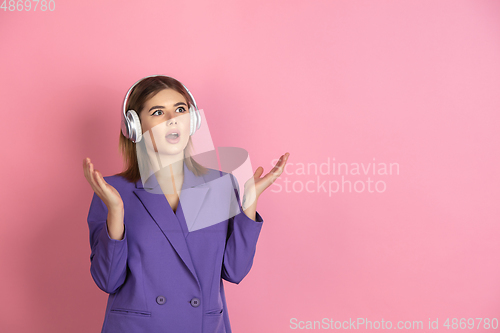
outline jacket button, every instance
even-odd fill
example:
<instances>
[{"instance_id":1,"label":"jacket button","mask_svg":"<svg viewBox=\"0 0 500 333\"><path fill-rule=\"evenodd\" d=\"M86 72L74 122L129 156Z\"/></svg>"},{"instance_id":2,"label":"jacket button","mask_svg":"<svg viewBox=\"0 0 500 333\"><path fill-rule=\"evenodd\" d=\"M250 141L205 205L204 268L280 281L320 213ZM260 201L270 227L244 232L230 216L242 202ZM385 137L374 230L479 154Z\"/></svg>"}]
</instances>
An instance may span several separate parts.
<instances>
[{"instance_id":1,"label":"jacket button","mask_svg":"<svg viewBox=\"0 0 500 333\"><path fill-rule=\"evenodd\" d=\"M166 298L163 296L159 296L156 298L156 302L160 305L164 304L166 302Z\"/></svg>"},{"instance_id":2,"label":"jacket button","mask_svg":"<svg viewBox=\"0 0 500 333\"><path fill-rule=\"evenodd\" d=\"M190 303L193 307L197 307L199 306L201 302L200 302L199 298L194 297L194 299L193 297L190 301Z\"/></svg>"}]
</instances>

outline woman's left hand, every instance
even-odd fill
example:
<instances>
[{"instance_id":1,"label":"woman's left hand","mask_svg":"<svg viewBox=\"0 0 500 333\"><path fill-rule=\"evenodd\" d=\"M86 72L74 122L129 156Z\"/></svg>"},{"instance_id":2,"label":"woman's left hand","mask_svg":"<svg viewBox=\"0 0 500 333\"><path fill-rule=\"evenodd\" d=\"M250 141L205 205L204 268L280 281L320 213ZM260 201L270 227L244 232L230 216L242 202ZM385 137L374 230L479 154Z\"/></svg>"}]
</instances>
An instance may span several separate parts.
<instances>
[{"instance_id":1,"label":"woman's left hand","mask_svg":"<svg viewBox=\"0 0 500 333\"><path fill-rule=\"evenodd\" d=\"M245 184L245 190L242 205L244 209L252 204L256 204L257 200L264 190L268 188L282 173L285 167L287 161L290 154L287 152L286 154L282 155L274 167L268 174L261 178L261 176L264 170L261 166L257 168L252 178L248 180Z\"/></svg>"}]
</instances>

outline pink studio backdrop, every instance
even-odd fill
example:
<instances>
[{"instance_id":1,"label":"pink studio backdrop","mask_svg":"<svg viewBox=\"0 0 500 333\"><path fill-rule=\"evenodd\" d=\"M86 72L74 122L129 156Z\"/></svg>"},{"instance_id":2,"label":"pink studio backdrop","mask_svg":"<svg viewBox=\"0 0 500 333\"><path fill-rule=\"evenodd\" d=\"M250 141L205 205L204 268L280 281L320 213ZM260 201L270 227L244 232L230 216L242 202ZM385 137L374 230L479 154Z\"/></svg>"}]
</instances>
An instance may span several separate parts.
<instances>
[{"instance_id":1,"label":"pink studio backdrop","mask_svg":"<svg viewBox=\"0 0 500 333\"><path fill-rule=\"evenodd\" d=\"M154 74L171 75L186 84L205 113L216 146L242 147L249 151L254 171L260 164L268 173L274 160L287 151L291 153L287 170L259 199L258 210L265 220L251 272L239 285L225 284L232 329L236 333L300 331L317 321L332 323L365 320L403 325L410 331L428 331L429 322L439 321L437 331L452 331L453 318L474 319L474 331L495 331L474 318L487 318L493 327L500 318L499 166L500 2L496 1L194 1L55 1L55 10L37 11L0 10L0 97L3 121L1 215L0 252L0 332L100 332L107 296L94 283L90 274L90 245L86 219L93 192L82 173L82 160L89 156L105 177L122 171L118 142L121 101L130 85L144 76ZM425 330L410 328L412 321L422 321Z\"/></svg>"}]
</instances>

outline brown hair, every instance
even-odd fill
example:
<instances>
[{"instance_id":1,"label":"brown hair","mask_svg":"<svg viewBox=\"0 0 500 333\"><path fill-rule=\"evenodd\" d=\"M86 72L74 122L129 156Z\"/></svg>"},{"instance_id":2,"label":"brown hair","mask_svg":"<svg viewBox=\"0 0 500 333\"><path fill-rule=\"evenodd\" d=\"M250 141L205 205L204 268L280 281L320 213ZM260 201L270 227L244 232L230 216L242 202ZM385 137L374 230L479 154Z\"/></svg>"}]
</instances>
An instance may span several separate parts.
<instances>
[{"instance_id":1,"label":"brown hair","mask_svg":"<svg viewBox=\"0 0 500 333\"><path fill-rule=\"evenodd\" d=\"M165 76L155 76L146 78L137 83L130 93L126 106L126 110L135 110L139 117L146 102L160 91L166 89L172 89L180 93L185 99L190 107L195 104L184 87L179 81L173 78ZM141 177L136 150L136 143L125 137L120 129L119 148L124 159L125 166L125 170L118 174L131 182L137 182ZM207 168L196 162L192 157L193 144L190 136L185 151L185 157L184 161L188 169L192 171L197 177L208 172Z\"/></svg>"}]
</instances>

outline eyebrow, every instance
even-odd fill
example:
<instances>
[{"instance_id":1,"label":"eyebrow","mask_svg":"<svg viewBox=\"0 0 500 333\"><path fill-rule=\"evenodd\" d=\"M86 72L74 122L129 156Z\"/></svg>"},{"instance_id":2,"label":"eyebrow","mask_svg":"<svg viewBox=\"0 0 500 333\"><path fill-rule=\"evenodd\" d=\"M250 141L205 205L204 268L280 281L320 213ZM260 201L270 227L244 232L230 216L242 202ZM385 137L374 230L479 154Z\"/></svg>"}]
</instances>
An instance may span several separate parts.
<instances>
[{"instance_id":1,"label":"eyebrow","mask_svg":"<svg viewBox=\"0 0 500 333\"><path fill-rule=\"evenodd\" d=\"M148 112L150 112L154 109L159 109L157 108L164 109L166 108L164 106L154 106L150 108ZM182 102L177 102L179 103L174 104L174 107L181 105L185 105L187 107L186 103Z\"/></svg>"}]
</instances>

